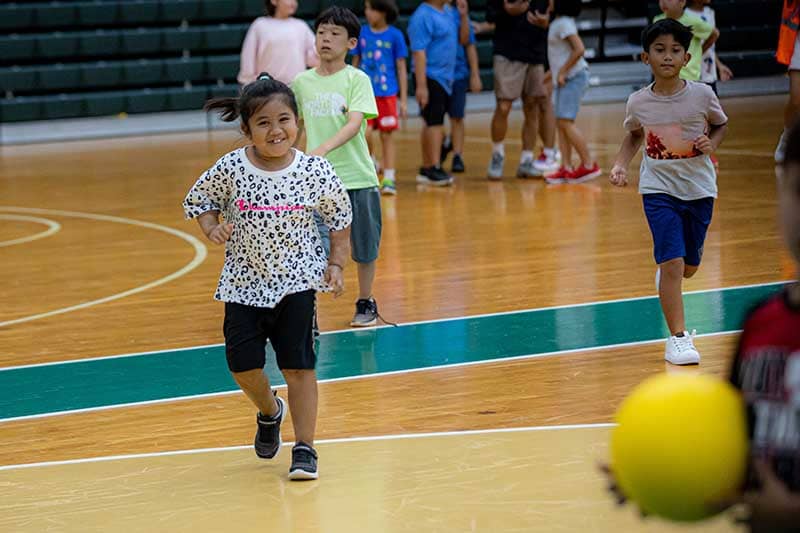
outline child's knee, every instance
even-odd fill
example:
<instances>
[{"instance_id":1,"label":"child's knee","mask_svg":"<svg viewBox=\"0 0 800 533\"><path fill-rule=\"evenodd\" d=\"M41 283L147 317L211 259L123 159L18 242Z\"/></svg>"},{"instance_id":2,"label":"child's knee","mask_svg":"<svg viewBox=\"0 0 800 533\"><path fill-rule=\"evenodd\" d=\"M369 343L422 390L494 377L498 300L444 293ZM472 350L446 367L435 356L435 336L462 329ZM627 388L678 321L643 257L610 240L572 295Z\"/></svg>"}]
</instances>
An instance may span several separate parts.
<instances>
[{"instance_id":1,"label":"child's knee","mask_svg":"<svg viewBox=\"0 0 800 533\"><path fill-rule=\"evenodd\" d=\"M311 369L284 369L281 371L287 383L292 382L297 382L302 381L305 379L313 378L315 370Z\"/></svg>"},{"instance_id":2,"label":"child's knee","mask_svg":"<svg viewBox=\"0 0 800 533\"><path fill-rule=\"evenodd\" d=\"M676 258L660 264L661 276L663 277L680 278L684 276L685 266L683 258Z\"/></svg>"}]
</instances>

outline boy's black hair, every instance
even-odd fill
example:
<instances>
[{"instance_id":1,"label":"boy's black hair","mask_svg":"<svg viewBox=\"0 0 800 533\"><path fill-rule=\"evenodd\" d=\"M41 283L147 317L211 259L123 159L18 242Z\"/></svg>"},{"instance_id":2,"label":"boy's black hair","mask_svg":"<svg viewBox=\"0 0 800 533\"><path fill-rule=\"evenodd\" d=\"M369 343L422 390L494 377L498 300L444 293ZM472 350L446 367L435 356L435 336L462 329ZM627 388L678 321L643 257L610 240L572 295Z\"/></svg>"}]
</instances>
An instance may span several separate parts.
<instances>
[{"instance_id":1,"label":"boy's black hair","mask_svg":"<svg viewBox=\"0 0 800 533\"><path fill-rule=\"evenodd\" d=\"M275 79L266 72L262 72L255 81L248 84L243 87L238 97L226 97L214 98L207 101L204 106L205 111L218 111L222 120L226 122L231 122L241 118L242 130L249 134L249 119L262 107L273 98L281 98L297 118L298 116L298 108L294 94L288 86L282 82Z\"/></svg>"},{"instance_id":2,"label":"boy's black hair","mask_svg":"<svg viewBox=\"0 0 800 533\"><path fill-rule=\"evenodd\" d=\"M343 27L347 30L348 38L359 38L361 25L358 18L352 11L346 8L338 6L332 6L320 13L315 21L314 30L317 31L320 25L325 24L329 24Z\"/></svg>"},{"instance_id":3,"label":"boy's black hair","mask_svg":"<svg viewBox=\"0 0 800 533\"><path fill-rule=\"evenodd\" d=\"M394 0L367 0L371 8L376 11L383 13L388 24L394 23L397 19L399 11L397 6Z\"/></svg>"},{"instance_id":4,"label":"boy's black hair","mask_svg":"<svg viewBox=\"0 0 800 533\"><path fill-rule=\"evenodd\" d=\"M786 141L786 145L784 155L783 166L794 165L800 165L800 123L796 122L787 133L788 137Z\"/></svg>"},{"instance_id":5,"label":"boy's black hair","mask_svg":"<svg viewBox=\"0 0 800 533\"><path fill-rule=\"evenodd\" d=\"M573 17L579 16L582 6L582 0L555 0L554 5L553 14L557 16L559 15Z\"/></svg>"},{"instance_id":6,"label":"boy's black hair","mask_svg":"<svg viewBox=\"0 0 800 533\"><path fill-rule=\"evenodd\" d=\"M654 23L645 28L642 33L642 42L643 50L649 53L650 45L659 37L663 35L672 35L675 40L688 52L693 35L691 28L684 25L673 19L665 18Z\"/></svg>"}]
</instances>

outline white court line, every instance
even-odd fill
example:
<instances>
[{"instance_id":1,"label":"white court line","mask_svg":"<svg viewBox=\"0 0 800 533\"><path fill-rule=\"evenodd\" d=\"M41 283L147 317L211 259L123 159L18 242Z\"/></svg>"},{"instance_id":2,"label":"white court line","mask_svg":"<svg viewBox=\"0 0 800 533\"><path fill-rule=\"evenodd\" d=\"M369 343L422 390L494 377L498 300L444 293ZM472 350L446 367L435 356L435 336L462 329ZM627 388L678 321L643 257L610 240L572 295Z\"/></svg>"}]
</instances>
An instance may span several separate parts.
<instances>
[{"instance_id":1,"label":"white court line","mask_svg":"<svg viewBox=\"0 0 800 533\"><path fill-rule=\"evenodd\" d=\"M195 249L195 255L189 263L180 269L166 276L135 288L102 298L59 309L20 318L0 322L0 328L12 325L36 320L86 308L116 300L139 293L172 281L186 274L201 264L207 256L207 250L204 244L193 236L186 233L163 225L127 218L89 213L44 209L4 206L0 206L0 211L6 211L88 219L125 224L142 227L170 234L187 242Z\"/></svg>"},{"instance_id":2,"label":"white court line","mask_svg":"<svg viewBox=\"0 0 800 533\"><path fill-rule=\"evenodd\" d=\"M557 351L481 360L391 371L362 374L337 378L331 378L317 381L319 384L352 381L380 377L402 375L429 371L518 361L599 351L609 349L634 347L665 342L663 338L650 340ZM51 412L0 419L0 425L11 422L101 411L130 407L137 407L200 399L214 398L239 394L244 394L240 389L226 391L183 396L120 404L109 405L62 411ZM741 330L726 331L698 335L694 338L702 338L727 335L738 334ZM274 385L273 389L282 389L287 386L283 385Z\"/></svg>"},{"instance_id":3,"label":"white court line","mask_svg":"<svg viewBox=\"0 0 800 533\"><path fill-rule=\"evenodd\" d=\"M315 445L382 441L442 437L527 432L606 428L617 426L613 423L595 423L591 424L557 425L553 426L536 426L441 432L435 432L389 435L325 439L315 441ZM172 451L85 458L68 460L17 464L0 466L0 471L4 471L43 467L102 462L135 459L223 452L252 449L252 445L178 450ZM291 441L283 444L284 447L292 445Z\"/></svg>"},{"instance_id":4,"label":"white court line","mask_svg":"<svg viewBox=\"0 0 800 533\"><path fill-rule=\"evenodd\" d=\"M656 295L624 298L544 307L452 317L402 323L397 326L407 326L447 322L461 320L466 320L515 314L523 314L544 311L586 307L595 305L621 303L657 298ZM96 357L92 358L76 359L4 367L0 367L0 372L20 369L105 360L132 357L143 355L154 355L182 350L190 350L221 347L223 343L202 345L179 348L173 348ZM685 295L719 292L742 289L783 285L791 283L796 280L770 282L691 291L684 292ZM351 328L321 332L322 336L340 333L349 332L354 334L367 333L373 330L391 328L396 326L382 325L355 329Z\"/></svg>"},{"instance_id":5,"label":"white court line","mask_svg":"<svg viewBox=\"0 0 800 533\"><path fill-rule=\"evenodd\" d=\"M24 237L19 238L6 241L0 241L0 247L10 246L29 242L48 237L60 231L61 225L57 222L43 218L20 215L0 214L0 220L13 220L30 222L42 224L48 226L48 229L38 233Z\"/></svg>"}]
</instances>

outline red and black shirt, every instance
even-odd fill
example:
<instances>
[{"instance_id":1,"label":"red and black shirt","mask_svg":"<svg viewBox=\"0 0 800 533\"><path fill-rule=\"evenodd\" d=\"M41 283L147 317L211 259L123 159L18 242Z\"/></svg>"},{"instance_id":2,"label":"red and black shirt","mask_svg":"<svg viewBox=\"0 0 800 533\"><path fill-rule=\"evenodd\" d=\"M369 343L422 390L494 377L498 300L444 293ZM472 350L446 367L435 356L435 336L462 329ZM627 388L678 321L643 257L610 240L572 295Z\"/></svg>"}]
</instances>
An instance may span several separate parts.
<instances>
[{"instance_id":1,"label":"red and black shirt","mask_svg":"<svg viewBox=\"0 0 800 533\"><path fill-rule=\"evenodd\" d=\"M771 462L778 476L795 492L800 492L800 305L790 302L788 291L784 291L757 306L746 318L731 376L732 383L741 390L746 403L751 451L751 457L765 459Z\"/></svg>"}]
</instances>

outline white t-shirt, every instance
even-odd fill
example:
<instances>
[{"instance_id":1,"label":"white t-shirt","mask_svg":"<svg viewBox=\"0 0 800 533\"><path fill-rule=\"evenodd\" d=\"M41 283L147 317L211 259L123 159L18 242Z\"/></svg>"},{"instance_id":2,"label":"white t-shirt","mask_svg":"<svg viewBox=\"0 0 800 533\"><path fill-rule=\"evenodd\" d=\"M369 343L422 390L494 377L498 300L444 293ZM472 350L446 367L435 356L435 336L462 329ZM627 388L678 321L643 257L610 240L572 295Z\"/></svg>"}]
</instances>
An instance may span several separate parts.
<instances>
[{"instance_id":1,"label":"white t-shirt","mask_svg":"<svg viewBox=\"0 0 800 533\"><path fill-rule=\"evenodd\" d=\"M715 59L716 57L714 44L702 55L701 72L700 82L711 83L718 81L718 77ZM692 9L686 8L689 13L694 15L706 22L713 27L716 27L715 20L715 12L711 7L705 6L702 11L697 11Z\"/></svg>"},{"instance_id":2,"label":"white t-shirt","mask_svg":"<svg viewBox=\"0 0 800 533\"><path fill-rule=\"evenodd\" d=\"M549 65L555 79L563 66L568 60L573 51L572 45L566 40L569 36L578 34L577 26L574 17L558 16L550 23L548 33L548 59ZM568 79L583 70L588 68L588 64L584 57L581 57L566 75Z\"/></svg>"},{"instance_id":3,"label":"white t-shirt","mask_svg":"<svg viewBox=\"0 0 800 533\"><path fill-rule=\"evenodd\" d=\"M627 131L644 130L645 137L643 158L640 169L639 192L643 194L664 193L688 201L717 196L716 172L709 156L696 149L694 142L698 137L709 132L709 125L719 126L727 123L728 119L711 87L701 82L685 81L685 87L671 96L658 95L652 91L653 83L630 95L627 102L624 127Z\"/></svg>"},{"instance_id":4,"label":"white t-shirt","mask_svg":"<svg viewBox=\"0 0 800 533\"><path fill-rule=\"evenodd\" d=\"M187 218L196 217L208 211L217 210L224 214L225 221L234 224L233 232L225 247L225 259L215 296L216 300L252 306L272 308L286 295L311 289L322 291L331 290L323 278L327 260L313 215L316 210L331 230L343 230L351 224L352 212L348 195L341 181L336 175L331 164L324 158L310 156L296 150L293 162L286 168L273 172L259 169L250 162L243 147L221 157L215 165L202 174L186 196L183 206Z\"/></svg>"}]
</instances>

